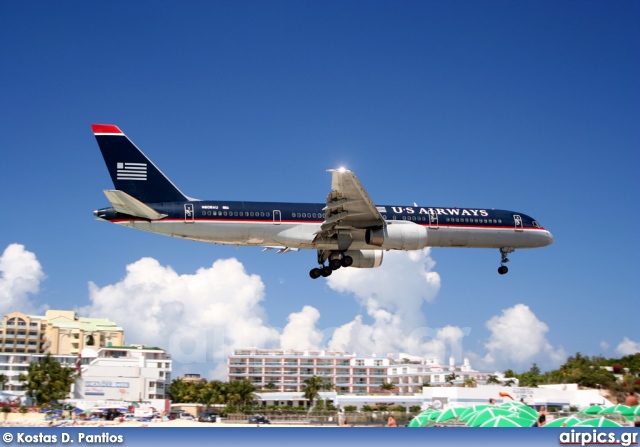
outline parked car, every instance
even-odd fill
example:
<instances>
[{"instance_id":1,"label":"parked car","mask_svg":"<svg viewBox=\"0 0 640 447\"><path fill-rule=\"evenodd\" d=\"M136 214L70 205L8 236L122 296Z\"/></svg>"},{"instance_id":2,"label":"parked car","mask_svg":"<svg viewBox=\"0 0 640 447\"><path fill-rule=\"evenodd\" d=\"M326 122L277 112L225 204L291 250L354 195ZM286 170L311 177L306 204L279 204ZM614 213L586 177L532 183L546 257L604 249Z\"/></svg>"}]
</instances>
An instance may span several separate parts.
<instances>
[{"instance_id":1,"label":"parked car","mask_svg":"<svg viewBox=\"0 0 640 447\"><path fill-rule=\"evenodd\" d=\"M265 417L260 415L258 415L250 417L248 422L254 424L269 424L271 423L270 420Z\"/></svg>"},{"instance_id":2,"label":"parked car","mask_svg":"<svg viewBox=\"0 0 640 447\"><path fill-rule=\"evenodd\" d=\"M129 412L124 414L123 419L125 421L136 421L138 420L133 413L129 413Z\"/></svg>"},{"instance_id":3,"label":"parked car","mask_svg":"<svg viewBox=\"0 0 640 447\"><path fill-rule=\"evenodd\" d=\"M189 413L185 411L171 411L167 416L169 420L181 419L184 420L195 420L195 417Z\"/></svg>"},{"instance_id":4,"label":"parked car","mask_svg":"<svg viewBox=\"0 0 640 447\"><path fill-rule=\"evenodd\" d=\"M214 412L200 412L199 414L198 421L201 422L215 422L217 421L218 413Z\"/></svg>"}]
</instances>

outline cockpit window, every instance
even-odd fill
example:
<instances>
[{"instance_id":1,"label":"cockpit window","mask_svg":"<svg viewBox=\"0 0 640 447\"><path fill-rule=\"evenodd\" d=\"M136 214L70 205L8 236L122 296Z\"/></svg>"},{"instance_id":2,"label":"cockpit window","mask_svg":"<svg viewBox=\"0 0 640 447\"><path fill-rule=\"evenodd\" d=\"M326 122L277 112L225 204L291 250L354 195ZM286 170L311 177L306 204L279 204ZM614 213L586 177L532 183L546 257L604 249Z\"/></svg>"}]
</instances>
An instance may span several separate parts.
<instances>
[{"instance_id":1,"label":"cockpit window","mask_svg":"<svg viewBox=\"0 0 640 447\"><path fill-rule=\"evenodd\" d=\"M534 227L541 228L540 224L536 221L532 221L532 224Z\"/></svg>"}]
</instances>

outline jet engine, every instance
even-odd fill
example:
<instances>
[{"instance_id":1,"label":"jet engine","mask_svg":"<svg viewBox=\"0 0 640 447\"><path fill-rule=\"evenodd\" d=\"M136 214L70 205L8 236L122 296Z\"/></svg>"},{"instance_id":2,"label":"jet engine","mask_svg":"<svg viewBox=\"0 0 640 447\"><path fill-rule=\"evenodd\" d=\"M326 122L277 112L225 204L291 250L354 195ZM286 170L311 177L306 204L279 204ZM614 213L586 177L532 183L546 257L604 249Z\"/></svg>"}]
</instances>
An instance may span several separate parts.
<instances>
[{"instance_id":1,"label":"jet engine","mask_svg":"<svg viewBox=\"0 0 640 447\"><path fill-rule=\"evenodd\" d=\"M409 250L418 250L424 248L427 243L427 229L415 223L407 221L396 222L388 223L386 227L380 228L366 229L365 240L367 244L377 246L386 249Z\"/></svg>"},{"instance_id":2,"label":"jet engine","mask_svg":"<svg viewBox=\"0 0 640 447\"><path fill-rule=\"evenodd\" d=\"M383 250L352 250L344 252L344 257L349 256L353 259L353 263L349 267L364 268L375 268L379 267L382 263L383 259Z\"/></svg>"}]
</instances>

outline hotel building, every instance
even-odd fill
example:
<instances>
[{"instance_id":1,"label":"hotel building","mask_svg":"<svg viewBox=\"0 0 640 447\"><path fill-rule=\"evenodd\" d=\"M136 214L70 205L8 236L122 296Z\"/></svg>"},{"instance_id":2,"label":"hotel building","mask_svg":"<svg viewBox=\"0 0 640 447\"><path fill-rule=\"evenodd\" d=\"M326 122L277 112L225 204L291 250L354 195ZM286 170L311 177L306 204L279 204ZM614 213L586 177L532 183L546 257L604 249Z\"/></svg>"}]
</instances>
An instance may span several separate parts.
<instances>
[{"instance_id":1,"label":"hotel building","mask_svg":"<svg viewBox=\"0 0 640 447\"><path fill-rule=\"evenodd\" d=\"M65 355L78 356L86 346L95 349L112 345L119 346L124 345L124 331L114 323L106 319L80 317L76 315L74 311L54 310L47 310L45 315L30 315L19 312L9 313L3 317L0 335L0 352L5 353Z\"/></svg>"},{"instance_id":2,"label":"hotel building","mask_svg":"<svg viewBox=\"0 0 640 447\"><path fill-rule=\"evenodd\" d=\"M456 366L452 357L447 365L441 365L437 359L427 360L418 357L402 354L396 360L391 354L384 357L369 356L361 357L341 351L319 350L299 351L295 350L246 348L236 350L228 358L228 380L247 380L260 389L270 384L273 391L286 392L302 392L305 380L314 376L320 377L331 383L338 394L373 394L382 392L381 385L391 383L396 385L395 393L399 395L421 393L423 384L437 386L450 383L451 374L455 374L454 385L463 385L465 380L473 378L478 384L485 383L488 374L472 370L467 358L462 365Z\"/></svg>"}]
</instances>

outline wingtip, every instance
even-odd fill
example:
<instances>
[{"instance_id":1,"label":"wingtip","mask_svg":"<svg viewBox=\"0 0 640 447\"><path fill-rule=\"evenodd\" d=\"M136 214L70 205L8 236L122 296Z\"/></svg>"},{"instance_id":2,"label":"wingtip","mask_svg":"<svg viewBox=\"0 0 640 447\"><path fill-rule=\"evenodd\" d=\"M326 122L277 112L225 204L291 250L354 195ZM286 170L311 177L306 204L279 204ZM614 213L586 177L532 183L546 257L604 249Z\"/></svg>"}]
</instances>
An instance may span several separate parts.
<instances>
[{"instance_id":1,"label":"wingtip","mask_svg":"<svg viewBox=\"0 0 640 447\"><path fill-rule=\"evenodd\" d=\"M117 126L110 124L91 124L92 129L94 134L123 134L123 133Z\"/></svg>"}]
</instances>

